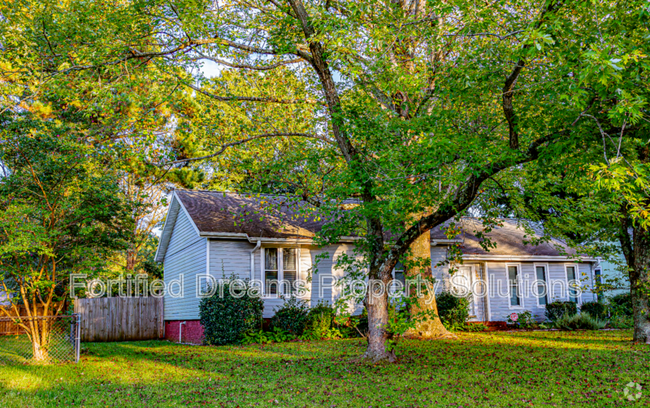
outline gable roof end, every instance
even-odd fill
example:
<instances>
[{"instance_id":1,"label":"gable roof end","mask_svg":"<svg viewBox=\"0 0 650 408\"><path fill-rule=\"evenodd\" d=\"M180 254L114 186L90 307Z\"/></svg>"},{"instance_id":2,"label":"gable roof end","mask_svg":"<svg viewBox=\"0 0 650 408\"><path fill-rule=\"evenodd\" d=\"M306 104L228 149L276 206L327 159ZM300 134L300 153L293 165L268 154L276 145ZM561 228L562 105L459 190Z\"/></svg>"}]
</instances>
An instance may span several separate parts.
<instances>
[{"instance_id":1,"label":"gable roof end","mask_svg":"<svg viewBox=\"0 0 650 408\"><path fill-rule=\"evenodd\" d=\"M154 259L157 262L163 262L170 242L171 238L178 216L181 211L185 213L196 234L201 235L196 225L191 216L184 207L182 202L174 191L170 204L162 231L157 250Z\"/></svg>"}]
</instances>

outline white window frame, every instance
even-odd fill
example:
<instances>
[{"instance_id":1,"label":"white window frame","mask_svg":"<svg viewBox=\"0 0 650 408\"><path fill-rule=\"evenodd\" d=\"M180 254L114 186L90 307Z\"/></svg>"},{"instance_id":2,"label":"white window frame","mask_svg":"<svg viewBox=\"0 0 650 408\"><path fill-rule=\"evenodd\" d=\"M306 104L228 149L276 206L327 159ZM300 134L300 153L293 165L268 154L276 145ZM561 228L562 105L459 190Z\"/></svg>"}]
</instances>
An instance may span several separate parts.
<instances>
[{"instance_id":1,"label":"white window frame","mask_svg":"<svg viewBox=\"0 0 650 408\"><path fill-rule=\"evenodd\" d=\"M573 263L565 263L564 265L565 273L565 277L567 284L566 301L571 301L569 286L568 271L568 267L574 267L574 273L577 281L581 283L580 275L579 264ZM576 305L579 306L582 304L582 298L581 294L577 296L577 300Z\"/></svg>"},{"instance_id":2,"label":"white window frame","mask_svg":"<svg viewBox=\"0 0 650 408\"><path fill-rule=\"evenodd\" d=\"M550 293L549 274L549 263L533 263L534 269L535 282L538 282L537 275L537 267L545 267L545 272L546 298L547 304L550 303L552 298ZM536 285L535 290L535 295L538 307L545 307L546 305L540 304L539 299L539 295L537 292L538 289Z\"/></svg>"},{"instance_id":3,"label":"white window frame","mask_svg":"<svg viewBox=\"0 0 650 408\"><path fill-rule=\"evenodd\" d=\"M514 310L518 310L525 309L524 301L525 297L523 292L522 270L521 263L506 263L505 269L505 273L508 290L508 301L509 309ZM517 287L520 294L518 294L520 301L520 305L512 305L511 302L510 283L508 267L513 266L517 267L518 272L517 275Z\"/></svg>"},{"instance_id":4,"label":"white window frame","mask_svg":"<svg viewBox=\"0 0 650 408\"><path fill-rule=\"evenodd\" d=\"M402 272L403 275L405 280L407 279L406 275L406 271L404 266L403 264L401 265L402 269L397 269L397 265L402 263L398 263L394 269L393 267L392 273L392 277L393 281L391 281L391 289L394 293L396 290L396 286L397 286L395 282L397 280L396 277L396 272L398 271ZM406 289L406 285L405 284L402 291L405 292L407 288Z\"/></svg>"},{"instance_id":5,"label":"white window frame","mask_svg":"<svg viewBox=\"0 0 650 408\"><path fill-rule=\"evenodd\" d=\"M593 288L592 293L596 296L594 296L597 302L603 295L602 293L597 293L596 291L598 286L602 285L603 279L603 268L600 266L596 267L591 267L593 278ZM601 272L599 274L595 273L597 272Z\"/></svg>"},{"instance_id":6,"label":"white window frame","mask_svg":"<svg viewBox=\"0 0 650 408\"><path fill-rule=\"evenodd\" d=\"M267 249L276 249L278 252L278 281L281 282L284 278L284 268L283 249L296 249L296 280L301 279L300 251L300 247L288 246L269 246L260 248L261 262L261 282L262 296L265 298L278 298L284 295L283 293L269 294L266 293L266 282L265 253Z\"/></svg>"},{"instance_id":7,"label":"white window frame","mask_svg":"<svg viewBox=\"0 0 650 408\"><path fill-rule=\"evenodd\" d=\"M487 261L484 263L485 267L485 280L487 288L487 301L486 305L487 305L486 317L488 322L492 321L491 310L492 309L491 304L490 281L489 264Z\"/></svg>"}]
</instances>

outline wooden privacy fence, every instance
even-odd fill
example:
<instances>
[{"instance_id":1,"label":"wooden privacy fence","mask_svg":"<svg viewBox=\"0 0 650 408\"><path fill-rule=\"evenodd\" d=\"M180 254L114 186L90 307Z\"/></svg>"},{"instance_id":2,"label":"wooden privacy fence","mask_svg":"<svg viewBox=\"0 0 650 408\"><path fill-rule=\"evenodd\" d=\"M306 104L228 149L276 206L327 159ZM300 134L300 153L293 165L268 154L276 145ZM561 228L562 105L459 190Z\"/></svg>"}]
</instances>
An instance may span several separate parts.
<instances>
[{"instance_id":1,"label":"wooden privacy fence","mask_svg":"<svg viewBox=\"0 0 650 408\"><path fill-rule=\"evenodd\" d=\"M81 341L88 342L99 342L159 339L164 338L163 299L154 297L108 297L100 298L76 299L74 308L81 318Z\"/></svg>"}]
</instances>

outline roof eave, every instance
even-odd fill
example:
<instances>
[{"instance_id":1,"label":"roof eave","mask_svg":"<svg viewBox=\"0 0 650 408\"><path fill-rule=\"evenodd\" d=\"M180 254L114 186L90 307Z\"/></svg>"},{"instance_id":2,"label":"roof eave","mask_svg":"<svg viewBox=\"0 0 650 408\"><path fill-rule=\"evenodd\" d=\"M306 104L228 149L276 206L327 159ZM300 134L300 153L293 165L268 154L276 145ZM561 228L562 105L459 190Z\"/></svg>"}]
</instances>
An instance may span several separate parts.
<instances>
[{"instance_id":1,"label":"roof eave","mask_svg":"<svg viewBox=\"0 0 650 408\"><path fill-rule=\"evenodd\" d=\"M570 256L561 256L553 255L555 256L543 255L512 255L484 254L480 255L476 254L463 254L463 260L496 261L518 261L541 262L588 262L593 263L597 262L597 259L592 257Z\"/></svg>"}]
</instances>

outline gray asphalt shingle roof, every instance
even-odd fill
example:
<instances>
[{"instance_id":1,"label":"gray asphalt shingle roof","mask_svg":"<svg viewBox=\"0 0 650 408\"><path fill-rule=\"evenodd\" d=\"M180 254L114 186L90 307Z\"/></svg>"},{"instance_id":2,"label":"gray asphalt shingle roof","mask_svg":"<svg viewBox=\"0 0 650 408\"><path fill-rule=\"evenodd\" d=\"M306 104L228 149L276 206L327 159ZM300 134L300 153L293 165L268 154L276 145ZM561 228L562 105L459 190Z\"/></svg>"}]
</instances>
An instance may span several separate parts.
<instances>
[{"instance_id":1,"label":"gray asphalt shingle roof","mask_svg":"<svg viewBox=\"0 0 650 408\"><path fill-rule=\"evenodd\" d=\"M176 194L201 233L222 233L245 234L252 238L305 239L313 238L328 221L299 214L298 204L287 205L287 200L279 196L252 195L211 191L176 190ZM554 239L549 243L545 243L535 246L523 243L531 237L526 235L525 231L517 226L516 220L508 219L501 220L503 225L486 234L497 245L487 253L480 245L480 240L476 232L485 230L479 219L464 218L461 223L461 233L453 238L462 240L463 254L482 255L547 256L563 256L562 249L569 254L576 253L562 241ZM443 231L448 222L431 230L432 240L441 241L449 240Z\"/></svg>"}]
</instances>

